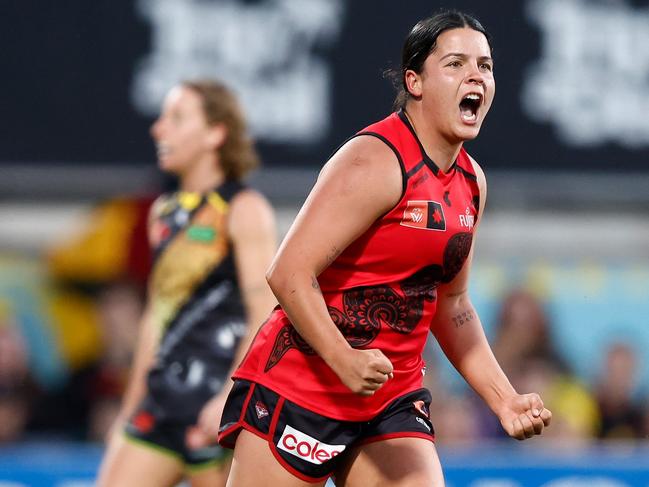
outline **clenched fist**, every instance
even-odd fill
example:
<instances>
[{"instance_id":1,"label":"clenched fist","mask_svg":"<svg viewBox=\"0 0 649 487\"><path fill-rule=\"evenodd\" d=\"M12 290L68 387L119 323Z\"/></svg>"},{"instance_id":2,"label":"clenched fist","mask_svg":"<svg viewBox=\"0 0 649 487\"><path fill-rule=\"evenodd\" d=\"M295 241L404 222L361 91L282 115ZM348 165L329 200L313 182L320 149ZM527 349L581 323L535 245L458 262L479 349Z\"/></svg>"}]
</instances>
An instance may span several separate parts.
<instances>
[{"instance_id":1,"label":"clenched fist","mask_svg":"<svg viewBox=\"0 0 649 487\"><path fill-rule=\"evenodd\" d=\"M497 413L503 428L510 436L519 440L523 440L541 434L544 428L550 424L552 416L551 411L545 408L543 402L538 394L534 393L528 394L517 394L512 396L504 401L501 408Z\"/></svg>"},{"instance_id":2,"label":"clenched fist","mask_svg":"<svg viewBox=\"0 0 649 487\"><path fill-rule=\"evenodd\" d=\"M361 395L368 396L373 395L376 391L382 387L385 382L393 377L393 367L389 359L378 349L361 350L351 349L341 356L332 367L343 383L354 392Z\"/></svg>"}]
</instances>

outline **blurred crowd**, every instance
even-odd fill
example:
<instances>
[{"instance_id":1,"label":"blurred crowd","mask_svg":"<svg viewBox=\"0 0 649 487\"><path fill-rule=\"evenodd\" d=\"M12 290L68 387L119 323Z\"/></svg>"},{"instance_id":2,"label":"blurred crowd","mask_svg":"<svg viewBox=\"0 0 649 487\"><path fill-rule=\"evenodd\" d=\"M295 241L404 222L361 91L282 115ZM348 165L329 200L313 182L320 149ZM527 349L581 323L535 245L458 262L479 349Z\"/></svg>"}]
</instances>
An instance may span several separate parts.
<instances>
[{"instance_id":1,"label":"blurred crowd","mask_svg":"<svg viewBox=\"0 0 649 487\"><path fill-rule=\"evenodd\" d=\"M30 439L59 439L102 442L115 415L127 380L145 294L151 258L146 241L146 218L153 196L116 199L103 203L94 210L89 226L81 234L69 236L47 250L37 264L44 270L37 279L32 279L29 293L15 288L27 285L5 265L1 267L0 292L0 445ZM604 439L649 439L649 401L645 391L637 388L640 359L632 344L624 341L612 342L599 362L592 364L595 380L579 377L571 370L569 357L561 356L556 343L547 303L529 289L516 287L509 290L502 299L490 339L496 356L517 390L539 392L554 415L552 427L544 431L543 438L559 440L568 444ZM505 437L496 419L471 390L451 385L440 368L439 349L432 344L427 349L427 372L425 380L433 395L431 410L438 440L443 444L472 442Z\"/></svg>"},{"instance_id":2,"label":"blurred crowd","mask_svg":"<svg viewBox=\"0 0 649 487\"><path fill-rule=\"evenodd\" d=\"M516 389L522 392L538 392L553 415L552 426L543 431L543 439L561 440L561 444L574 445L595 440L640 440L649 438L649 401L638 390L639 359L632 344L624 341L611 342L600 362L591 364L596 371L594 380L588 383L572 371L568 359L559 353L553 334L553 325L550 321L546 304L530 290L523 288L512 288L503 297L495 326L495 335L491 341L495 355ZM438 392L433 394L435 404L430 409L436 414L435 423L438 437L452 441L469 442L487 438L505 437L496 419L471 391L463 391L459 394L444 390L439 377L429 377L429 387Z\"/></svg>"}]
</instances>

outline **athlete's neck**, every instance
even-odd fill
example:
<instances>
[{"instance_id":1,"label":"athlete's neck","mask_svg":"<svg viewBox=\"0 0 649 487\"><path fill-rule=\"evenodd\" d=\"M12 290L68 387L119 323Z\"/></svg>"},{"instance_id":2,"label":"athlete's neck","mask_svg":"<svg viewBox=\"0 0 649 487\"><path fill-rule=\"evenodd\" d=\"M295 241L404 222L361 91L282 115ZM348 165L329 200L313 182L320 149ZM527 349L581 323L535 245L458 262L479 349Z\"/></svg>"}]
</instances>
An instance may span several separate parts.
<instances>
[{"instance_id":1,"label":"athlete's neck","mask_svg":"<svg viewBox=\"0 0 649 487\"><path fill-rule=\"evenodd\" d=\"M210 157L195 161L189 170L180 176L180 188L182 191L193 192L204 194L209 192L223 183L225 176L216 157Z\"/></svg>"},{"instance_id":2,"label":"athlete's neck","mask_svg":"<svg viewBox=\"0 0 649 487\"><path fill-rule=\"evenodd\" d=\"M462 146L462 142L450 142L441 134L437 128L428 123L427 119L421 112L419 107L410 105L403 110L414 130L427 155L439 168L443 172L448 172L451 167L454 163L459 153Z\"/></svg>"}]
</instances>

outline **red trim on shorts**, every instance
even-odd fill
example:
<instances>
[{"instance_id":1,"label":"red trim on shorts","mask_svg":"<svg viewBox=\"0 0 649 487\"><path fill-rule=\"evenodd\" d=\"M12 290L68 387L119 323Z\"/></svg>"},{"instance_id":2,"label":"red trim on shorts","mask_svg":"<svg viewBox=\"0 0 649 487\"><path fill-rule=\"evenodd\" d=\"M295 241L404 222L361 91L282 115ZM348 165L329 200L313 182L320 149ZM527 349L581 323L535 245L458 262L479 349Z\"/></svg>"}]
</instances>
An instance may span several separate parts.
<instances>
[{"instance_id":1,"label":"red trim on shorts","mask_svg":"<svg viewBox=\"0 0 649 487\"><path fill-rule=\"evenodd\" d=\"M243 404L240 416L238 421L218 435L217 441L220 446L231 449L234 449L236 442L236 438L241 429L245 429L257 434L258 437L260 432L253 431L252 428L247 428L247 423L245 423L244 418L252 395L256 384L252 382ZM228 437L234 433L238 433L233 441L228 440ZM267 438L261 437L265 439Z\"/></svg>"},{"instance_id":2,"label":"red trim on shorts","mask_svg":"<svg viewBox=\"0 0 649 487\"><path fill-rule=\"evenodd\" d=\"M253 434L263 440L268 441L269 441L269 438L264 434L260 431L256 429L252 426L247 423L243 422L241 426L241 429L243 429Z\"/></svg>"},{"instance_id":3,"label":"red trim on shorts","mask_svg":"<svg viewBox=\"0 0 649 487\"><path fill-rule=\"evenodd\" d=\"M277 448L273 440L280 414L286 400L283 396L280 396L276 406L269 430L268 443L270 450L275 458L282 467L294 476L306 482L313 483L320 482L329 478L330 474L319 478L310 477L298 471L284 460L277 450Z\"/></svg>"},{"instance_id":4,"label":"red trim on shorts","mask_svg":"<svg viewBox=\"0 0 649 487\"><path fill-rule=\"evenodd\" d=\"M248 424L244 419L256 383L251 383L250 389L243 404L241 414L239 420L226 430L219 436L219 445L229 448L234 448L236 443L236 439L232 442L227 438L235 433L239 433L243 429L266 441L272 454L280 465L292 475L306 482L313 483L320 482L327 479L331 475L327 475L320 478L315 478L307 476L298 471L285 461L277 451L276 446L273 440L280 414L286 399L280 395L277 404L275 408L269 429L269 433L265 434L252 425Z\"/></svg>"},{"instance_id":5,"label":"red trim on shorts","mask_svg":"<svg viewBox=\"0 0 649 487\"><path fill-rule=\"evenodd\" d=\"M256 386L256 384L254 383L250 383L250 387L243 404L241 413L239 419L239 423L244 423L244 420L247 409L252 395Z\"/></svg>"},{"instance_id":6,"label":"red trim on shorts","mask_svg":"<svg viewBox=\"0 0 649 487\"><path fill-rule=\"evenodd\" d=\"M354 444L359 446L367 444L391 439L400 438L419 438L431 441L433 443L435 443L435 437L428 434L417 432L396 432L366 438Z\"/></svg>"},{"instance_id":7,"label":"red trim on shorts","mask_svg":"<svg viewBox=\"0 0 649 487\"><path fill-rule=\"evenodd\" d=\"M225 448L234 449L236 441L230 441L228 438L235 432L241 429L243 425L240 422L235 423L229 428L218 435L218 444Z\"/></svg>"},{"instance_id":8,"label":"red trim on shorts","mask_svg":"<svg viewBox=\"0 0 649 487\"><path fill-rule=\"evenodd\" d=\"M245 430L253 434L261 439L266 441L270 441L268 437L258 430L252 426L245 422L237 422L227 430L220 436L219 443L222 447L234 449L236 442L236 440L232 443L228 441L226 445L220 442L222 441L225 442L228 437L235 432L237 432L237 437L241 430Z\"/></svg>"}]
</instances>

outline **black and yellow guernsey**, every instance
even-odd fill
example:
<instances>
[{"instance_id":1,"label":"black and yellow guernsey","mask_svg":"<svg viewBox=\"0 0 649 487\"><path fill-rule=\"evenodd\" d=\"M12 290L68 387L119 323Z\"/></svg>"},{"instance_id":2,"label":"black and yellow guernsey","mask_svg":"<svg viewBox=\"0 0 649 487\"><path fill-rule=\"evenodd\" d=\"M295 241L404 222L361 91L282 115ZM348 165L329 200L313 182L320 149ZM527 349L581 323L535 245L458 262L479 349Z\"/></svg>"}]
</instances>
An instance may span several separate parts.
<instances>
[{"instance_id":1,"label":"black and yellow guernsey","mask_svg":"<svg viewBox=\"0 0 649 487\"><path fill-rule=\"evenodd\" d=\"M155 202L151 215L150 232L154 255L149 291L154 321L162 326L160 342L155 362L148 375L148 395L145 400L146 408L160 420L185 423L195 421L202 405L222 388L232 364L239 339L246 331L245 315L232 250L227 231L229 204L233 197L246 187L237 182L228 181L207 194L180 192L163 195Z\"/></svg>"}]
</instances>

